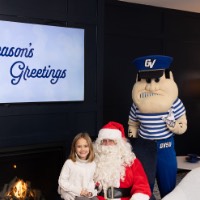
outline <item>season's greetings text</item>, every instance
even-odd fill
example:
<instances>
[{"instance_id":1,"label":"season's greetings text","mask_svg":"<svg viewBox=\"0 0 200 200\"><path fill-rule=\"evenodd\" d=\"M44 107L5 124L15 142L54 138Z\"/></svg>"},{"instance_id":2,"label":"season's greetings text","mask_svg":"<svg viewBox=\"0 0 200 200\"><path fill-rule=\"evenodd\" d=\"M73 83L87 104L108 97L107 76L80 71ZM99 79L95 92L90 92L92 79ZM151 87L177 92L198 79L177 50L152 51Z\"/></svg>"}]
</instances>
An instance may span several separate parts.
<instances>
[{"instance_id":1,"label":"season's greetings text","mask_svg":"<svg viewBox=\"0 0 200 200\"><path fill-rule=\"evenodd\" d=\"M13 63L10 67L11 82L14 86L20 83L20 81L25 80L25 81L31 78L40 78L49 79L49 80L51 84L56 84L60 78L61 79L62 79L66 77L66 75L67 69L55 69L49 65L45 66L42 68L36 68L28 66L22 61L18 60ZM3 57L14 57L18 58L22 57L27 58L32 58L34 55L34 48L32 48L32 43L29 43L29 47L28 48L12 47L0 47L0 56Z\"/></svg>"}]
</instances>

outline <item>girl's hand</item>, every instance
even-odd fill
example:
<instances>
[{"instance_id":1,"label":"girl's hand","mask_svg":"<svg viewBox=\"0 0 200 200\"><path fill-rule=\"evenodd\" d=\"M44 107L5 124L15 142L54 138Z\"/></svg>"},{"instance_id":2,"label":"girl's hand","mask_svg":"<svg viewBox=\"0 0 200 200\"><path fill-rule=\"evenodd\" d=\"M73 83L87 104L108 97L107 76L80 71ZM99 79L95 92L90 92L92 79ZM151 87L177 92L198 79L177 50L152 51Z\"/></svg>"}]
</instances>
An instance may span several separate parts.
<instances>
[{"instance_id":1,"label":"girl's hand","mask_svg":"<svg viewBox=\"0 0 200 200\"><path fill-rule=\"evenodd\" d=\"M92 197L92 193L87 191L87 189L82 189L81 193L79 194L82 196L88 197Z\"/></svg>"},{"instance_id":2,"label":"girl's hand","mask_svg":"<svg viewBox=\"0 0 200 200\"><path fill-rule=\"evenodd\" d=\"M80 194L81 196L85 196L85 198L88 192L87 190L83 188Z\"/></svg>"}]
</instances>

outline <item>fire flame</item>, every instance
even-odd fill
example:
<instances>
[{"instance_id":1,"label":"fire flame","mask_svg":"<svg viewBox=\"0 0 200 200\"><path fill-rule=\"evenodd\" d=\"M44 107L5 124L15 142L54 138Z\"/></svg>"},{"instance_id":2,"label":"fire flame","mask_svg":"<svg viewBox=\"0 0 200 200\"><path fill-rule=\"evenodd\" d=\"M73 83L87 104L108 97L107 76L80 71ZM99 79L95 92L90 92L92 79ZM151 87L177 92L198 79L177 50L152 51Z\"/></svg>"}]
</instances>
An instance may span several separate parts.
<instances>
[{"instance_id":1,"label":"fire flame","mask_svg":"<svg viewBox=\"0 0 200 200\"><path fill-rule=\"evenodd\" d=\"M37 189L31 189L31 182L29 181L24 182L23 180L16 177L8 184L5 184L3 189L1 193L0 191L0 199L11 200L37 200L41 199L45 200L42 196L41 191Z\"/></svg>"},{"instance_id":2,"label":"fire flame","mask_svg":"<svg viewBox=\"0 0 200 200\"><path fill-rule=\"evenodd\" d=\"M11 197L13 196L20 200L22 200L26 199L27 195L28 185L27 183L20 179L18 179L18 181L13 185L12 190L9 191L7 195L7 196L11 196ZM29 195L33 197L34 196L32 192L31 191Z\"/></svg>"},{"instance_id":3,"label":"fire flame","mask_svg":"<svg viewBox=\"0 0 200 200\"><path fill-rule=\"evenodd\" d=\"M13 193L15 197L19 198L23 198L22 199L26 197L27 188L27 184L22 180L19 180L15 185L13 189Z\"/></svg>"}]
</instances>

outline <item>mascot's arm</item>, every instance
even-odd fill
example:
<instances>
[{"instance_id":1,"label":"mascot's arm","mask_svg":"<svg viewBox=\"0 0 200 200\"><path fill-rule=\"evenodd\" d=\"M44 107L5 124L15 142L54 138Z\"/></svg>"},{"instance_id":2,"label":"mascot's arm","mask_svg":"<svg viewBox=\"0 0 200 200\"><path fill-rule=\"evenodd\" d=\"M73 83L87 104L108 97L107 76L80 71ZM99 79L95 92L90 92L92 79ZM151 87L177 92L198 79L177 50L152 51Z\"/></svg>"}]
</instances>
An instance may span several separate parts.
<instances>
[{"instance_id":1,"label":"mascot's arm","mask_svg":"<svg viewBox=\"0 0 200 200\"><path fill-rule=\"evenodd\" d=\"M169 125L166 126L170 129L169 130L176 134L180 134L179 135L184 133L187 129L187 119L185 113L184 115L180 117L180 118L176 120L175 125L174 127L170 127Z\"/></svg>"},{"instance_id":2,"label":"mascot's arm","mask_svg":"<svg viewBox=\"0 0 200 200\"><path fill-rule=\"evenodd\" d=\"M129 125L128 130L128 136L130 137L137 138L137 134L139 126L140 123L138 122L133 121L130 119L129 118L128 125Z\"/></svg>"}]
</instances>

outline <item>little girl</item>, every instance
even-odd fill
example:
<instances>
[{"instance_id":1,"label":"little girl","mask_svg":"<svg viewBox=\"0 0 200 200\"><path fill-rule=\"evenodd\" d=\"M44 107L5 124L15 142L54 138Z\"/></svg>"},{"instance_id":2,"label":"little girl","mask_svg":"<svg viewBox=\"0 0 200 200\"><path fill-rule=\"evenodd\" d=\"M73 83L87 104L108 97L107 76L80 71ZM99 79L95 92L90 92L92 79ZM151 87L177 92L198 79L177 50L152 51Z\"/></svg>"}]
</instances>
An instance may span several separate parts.
<instances>
[{"instance_id":1,"label":"little girl","mask_svg":"<svg viewBox=\"0 0 200 200\"><path fill-rule=\"evenodd\" d=\"M97 200L98 198L96 197L97 193L93 179L94 174L96 166L94 159L93 143L88 133L78 133L73 140L71 147L71 151L69 157L65 162L62 168L58 181L58 193L62 196L60 197L66 200Z\"/></svg>"}]
</instances>

